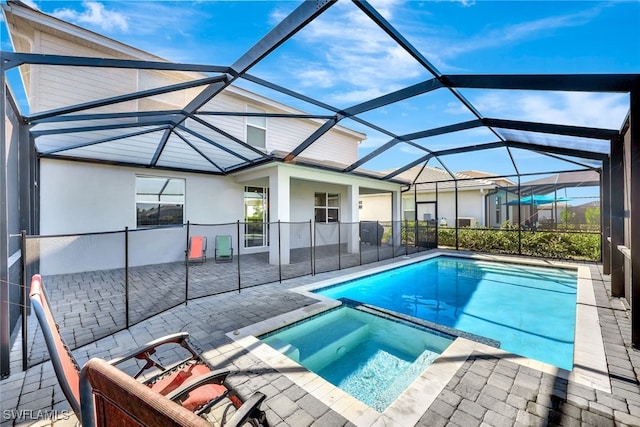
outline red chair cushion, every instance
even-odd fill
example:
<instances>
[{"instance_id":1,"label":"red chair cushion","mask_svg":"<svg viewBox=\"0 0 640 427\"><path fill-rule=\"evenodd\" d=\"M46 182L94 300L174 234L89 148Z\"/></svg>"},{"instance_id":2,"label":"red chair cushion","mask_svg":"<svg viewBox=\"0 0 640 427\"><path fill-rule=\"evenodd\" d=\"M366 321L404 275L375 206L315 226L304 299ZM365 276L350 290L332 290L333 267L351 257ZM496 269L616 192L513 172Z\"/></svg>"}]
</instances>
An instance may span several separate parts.
<instances>
[{"instance_id":1,"label":"red chair cushion","mask_svg":"<svg viewBox=\"0 0 640 427\"><path fill-rule=\"evenodd\" d=\"M163 395L170 393L188 381L212 371L206 365L199 363L194 363L171 372L164 376L154 383L149 385L151 389ZM189 396L182 404L182 406L192 411L197 409L212 400L226 392L227 388L222 384L206 384L190 392Z\"/></svg>"}]
</instances>

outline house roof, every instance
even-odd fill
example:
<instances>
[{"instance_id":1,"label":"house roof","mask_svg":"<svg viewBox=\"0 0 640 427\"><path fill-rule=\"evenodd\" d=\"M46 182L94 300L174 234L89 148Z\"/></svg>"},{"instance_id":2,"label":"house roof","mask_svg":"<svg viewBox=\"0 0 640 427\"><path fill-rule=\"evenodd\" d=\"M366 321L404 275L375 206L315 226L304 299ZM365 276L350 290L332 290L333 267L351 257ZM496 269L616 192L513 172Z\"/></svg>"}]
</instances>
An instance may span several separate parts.
<instances>
[{"instance_id":1,"label":"house roof","mask_svg":"<svg viewBox=\"0 0 640 427\"><path fill-rule=\"evenodd\" d=\"M609 129L530 121L508 120L484 115L460 93L461 89L603 92L630 93L640 82L640 74L494 75L465 75L443 74L367 2L355 2L358 12L392 38L402 50L417 60L432 77L418 83L346 108L338 108L249 74L250 70L331 7L336 1L302 3L251 48L228 66L201 64L175 64L49 16L16 1L9 1L2 9L10 26L17 18L31 21L33 25L47 25L62 33L66 32L86 42L120 51L124 56L117 59L97 59L89 56L67 57L3 51L4 70L33 65L54 65L66 67L103 67L109 69L159 70L168 73L180 72L186 75L206 74L207 78L186 81L182 84L126 93L103 99L23 116L37 142L44 141L53 133L66 135L84 149L78 160L91 151L95 156L91 160L155 168L169 168L198 171L190 165L213 163L212 157L223 158L225 163L208 169L207 173L228 174L268 162L304 163L305 151L318 142L328 132L339 127L342 120L349 119L389 139L349 165L312 164L315 167L336 169L346 173L363 174L383 180L424 181L431 173L433 179L442 181L438 172L425 168L419 176L415 175L433 159L447 168L444 159L449 155L484 150L506 150L517 172L518 168L510 150L528 150L555 158L585 159L584 163L570 159L571 164L587 170L607 158L612 144L620 143L621 129ZM313 133L300 136L295 147L288 153L266 153L248 145L246 140L228 135L213 126L203 107L207 102L232 89L237 81L245 81L308 103L321 110L324 114L305 114L285 108L283 114L267 113L257 115L267 117L306 118L319 124ZM444 91L453 96L460 107L472 115L473 119L399 135L368 121L364 113L372 110L392 107L398 102L433 91ZM186 90L192 93L177 110L166 111L159 107L133 111L128 115L93 113L97 107L107 112L110 105L132 99L147 99ZM429 149L429 138L482 128L496 136L494 142L480 144L462 141L453 148ZM366 172L367 163L397 148L414 150L413 159L400 167L377 174ZM489 180L472 170L470 174L449 174L449 179L459 179L458 186L491 185ZM68 158L68 151L39 149L42 157ZM168 152L175 157L186 156L179 162L163 164L157 160ZM131 149L131 145L154 154L150 162ZM218 115L249 115L245 112L217 111ZM16 49L26 49L16 36L13 40Z\"/></svg>"},{"instance_id":2,"label":"house roof","mask_svg":"<svg viewBox=\"0 0 640 427\"><path fill-rule=\"evenodd\" d=\"M528 193L543 194L548 194L561 189L579 187L598 187L600 184L600 175L598 171L592 170L584 171L573 171L554 174L543 178L522 182L520 187ZM513 186L507 189L510 191L517 191L517 186Z\"/></svg>"},{"instance_id":3,"label":"house roof","mask_svg":"<svg viewBox=\"0 0 640 427\"><path fill-rule=\"evenodd\" d=\"M472 189L492 189L497 186L495 182L490 179L479 178L462 172L449 172L443 169L429 166L421 167L416 166L395 176L408 182L413 183L417 191L426 191L428 192L435 191L437 185L438 190L450 191L456 188L469 190ZM392 170L381 171L381 174L389 174ZM486 175L492 175L487 173Z\"/></svg>"}]
</instances>

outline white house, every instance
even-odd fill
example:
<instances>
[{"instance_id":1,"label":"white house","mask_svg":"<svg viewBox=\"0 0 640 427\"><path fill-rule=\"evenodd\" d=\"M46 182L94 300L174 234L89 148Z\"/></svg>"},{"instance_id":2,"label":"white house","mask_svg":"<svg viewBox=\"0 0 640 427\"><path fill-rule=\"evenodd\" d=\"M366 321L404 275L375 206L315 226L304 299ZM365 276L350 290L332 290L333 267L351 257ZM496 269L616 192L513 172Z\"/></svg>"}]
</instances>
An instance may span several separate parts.
<instances>
[{"instance_id":1,"label":"white house","mask_svg":"<svg viewBox=\"0 0 640 427\"><path fill-rule=\"evenodd\" d=\"M477 171L469 171L453 173L453 178L446 170L428 166L423 169L419 167L413 167L399 174L398 177L416 183L411 190L402 194L402 220L437 221L440 225L455 226L481 226L498 227L505 222L513 219L513 207L504 204L509 200L517 199L515 195L504 189L515 184L504 178L494 178L488 173ZM374 220L380 217L388 220L392 217L390 199L388 194L361 195L362 206L361 220Z\"/></svg>"},{"instance_id":2,"label":"white house","mask_svg":"<svg viewBox=\"0 0 640 427\"><path fill-rule=\"evenodd\" d=\"M22 65L20 73L28 99L30 116L41 118L33 128L39 160L40 235L74 234L181 224L186 223L213 224L241 222L356 222L360 220L359 195L382 192L390 196L388 206L389 218L400 218L400 184L365 176L339 173L340 169L358 160L358 143L366 138L366 134L336 125L306 149L297 159L296 164L277 161L281 153L288 153L323 124L324 120L303 116L303 112L233 85L227 87L180 123L171 133L150 119L126 116L131 112L161 112L171 118L197 98L204 87L217 79L203 73L135 68L41 65ZM19 4L11 3L2 7L15 51L40 54L162 62L166 60ZM296 246L294 233L277 248L268 241L266 227L243 228L239 241L234 233L234 246L246 253L270 251L272 261L282 254L282 262L288 262L288 249ZM163 230L162 240L148 245L150 256L136 254L135 264L176 260L184 256L183 232ZM129 126L130 130L114 129L103 125L104 112ZM78 121L62 123L49 118L78 113ZM140 96L120 98L118 103L99 102L132 93ZM238 164L247 164L240 171L225 172ZM86 132L68 131L75 125ZM86 127L96 125L94 130L87 134ZM313 166L331 164L335 169ZM104 268L110 267L105 254ZM155 90L171 86L171 91ZM62 251L56 246L50 253Z\"/></svg>"}]
</instances>

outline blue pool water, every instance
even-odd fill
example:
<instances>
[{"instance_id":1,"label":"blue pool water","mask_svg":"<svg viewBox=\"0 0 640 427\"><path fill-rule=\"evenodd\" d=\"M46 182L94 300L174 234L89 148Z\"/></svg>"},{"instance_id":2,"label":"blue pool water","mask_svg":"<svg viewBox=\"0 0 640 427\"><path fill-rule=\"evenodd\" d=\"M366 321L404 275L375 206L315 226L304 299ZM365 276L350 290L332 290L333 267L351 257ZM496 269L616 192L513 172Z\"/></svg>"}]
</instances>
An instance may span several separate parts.
<instances>
[{"instance_id":1,"label":"blue pool water","mask_svg":"<svg viewBox=\"0 0 640 427\"><path fill-rule=\"evenodd\" d=\"M330 287L314 291L319 294L333 298L347 298L440 324L499 341L501 349L569 370L573 368L573 351L576 309L577 275L575 271L555 268L543 268L441 256L435 258Z\"/></svg>"},{"instance_id":2,"label":"blue pool water","mask_svg":"<svg viewBox=\"0 0 640 427\"><path fill-rule=\"evenodd\" d=\"M373 408L381 412L399 396L415 379L428 366L452 343L453 337L404 324L348 307L340 307L271 333L259 338L264 342Z\"/></svg>"}]
</instances>

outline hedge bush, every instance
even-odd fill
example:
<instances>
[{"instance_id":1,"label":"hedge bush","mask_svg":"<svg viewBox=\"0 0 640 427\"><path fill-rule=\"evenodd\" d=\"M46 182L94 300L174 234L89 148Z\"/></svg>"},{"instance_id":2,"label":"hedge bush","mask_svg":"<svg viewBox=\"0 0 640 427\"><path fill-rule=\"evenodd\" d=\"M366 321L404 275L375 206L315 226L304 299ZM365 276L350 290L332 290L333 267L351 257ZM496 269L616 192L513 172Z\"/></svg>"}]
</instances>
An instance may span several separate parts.
<instances>
[{"instance_id":1,"label":"hedge bush","mask_svg":"<svg viewBox=\"0 0 640 427\"><path fill-rule=\"evenodd\" d=\"M521 254L549 258L599 261L601 248L600 239L600 234L596 233L563 232L559 231L522 231ZM459 249L495 253L518 254L518 230L508 229L458 228ZM448 228L438 227L438 242L439 246L455 247L455 228Z\"/></svg>"}]
</instances>

